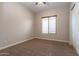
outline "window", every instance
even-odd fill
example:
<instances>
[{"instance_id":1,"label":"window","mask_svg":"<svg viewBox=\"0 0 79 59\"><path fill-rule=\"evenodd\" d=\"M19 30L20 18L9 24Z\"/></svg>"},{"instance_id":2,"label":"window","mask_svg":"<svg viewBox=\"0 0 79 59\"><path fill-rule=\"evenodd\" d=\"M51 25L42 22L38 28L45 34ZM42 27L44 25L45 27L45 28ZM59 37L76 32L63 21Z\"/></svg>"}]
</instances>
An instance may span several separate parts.
<instances>
[{"instance_id":1,"label":"window","mask_svg":"<svg viewBox=\"0 0 79 59\"><path fill-rule=\"evenodd\" d=\"M51 16L53 17L46 17L42 18L42 33L56 33L56 16Z\"/></svg>"}]
</instances>

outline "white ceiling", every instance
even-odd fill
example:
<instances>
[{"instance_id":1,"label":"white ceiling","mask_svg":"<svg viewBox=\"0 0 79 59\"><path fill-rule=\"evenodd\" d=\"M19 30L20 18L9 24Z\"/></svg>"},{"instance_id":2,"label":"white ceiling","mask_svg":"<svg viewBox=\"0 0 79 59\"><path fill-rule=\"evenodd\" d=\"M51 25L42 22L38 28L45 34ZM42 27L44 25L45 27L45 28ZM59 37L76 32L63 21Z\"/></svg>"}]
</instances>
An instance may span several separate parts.
<instances>
[{"instance_id":1,"label":"white ceiling","mask_svg":"<svg viewBox=\"0 0 79 59\"><path fill-rule=\"evenodd\" d=\"M46 2L46 5L40 5L42 6L36 5L35 6L35 2L22 2L21 4L28 8L32 11L34 12L38 12L50 9L59 8L69 8L70 4L70 2Z\"/></svg>"}]
</instances>

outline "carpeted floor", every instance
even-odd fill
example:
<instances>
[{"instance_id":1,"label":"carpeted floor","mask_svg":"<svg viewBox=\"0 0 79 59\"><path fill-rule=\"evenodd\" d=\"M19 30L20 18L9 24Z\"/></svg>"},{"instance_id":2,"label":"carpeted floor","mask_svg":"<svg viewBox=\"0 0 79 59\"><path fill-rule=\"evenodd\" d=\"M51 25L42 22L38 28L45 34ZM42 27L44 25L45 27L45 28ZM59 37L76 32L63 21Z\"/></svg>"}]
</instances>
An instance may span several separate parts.
<instances>
[{"instance_id":1,"label":"carpeted floor","mask_svg":"<svg viewBox=\"0 0 79 59\"><path fill-rule=\"evenodd\" d=\"M28 41L17 45L15 46L10 47L0 51L0 55L3 56L77 56L77 55L73 47L66 43L59 42L53 41L44 40L40 39L35 39Z\"/></svg>"}]
</instances>

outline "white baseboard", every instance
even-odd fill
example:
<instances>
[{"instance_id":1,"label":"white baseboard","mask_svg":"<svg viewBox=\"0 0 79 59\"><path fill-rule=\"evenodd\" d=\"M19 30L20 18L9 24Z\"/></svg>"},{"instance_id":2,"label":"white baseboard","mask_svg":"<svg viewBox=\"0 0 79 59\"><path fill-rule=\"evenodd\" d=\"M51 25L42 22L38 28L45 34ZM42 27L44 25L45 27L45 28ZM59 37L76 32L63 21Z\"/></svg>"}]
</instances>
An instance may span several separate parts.
<instances>
[{"instance_id":1,"label":"white baseboard","mask_svg":"<svg viewBox=\"0 0 79 59\"><path fill-rule=\"evenodd\" d=\"M47 40L56 41L62 42L69 43L69 41L65 41L61 40L51 39L45 38L35 37L35 38Z\"/></svg>"},{"instance_id":2,"label":"white baseboard","mask_svg":"<svg viewBox=\"0 0 79 59\"><path fill-rule=\"evenodd\" d=\"M33 40L31 39L28 39L21 41L11 44L8 45L3 47L0 47L0 50L13 46L14 46L18 44L22 43L26 41Z\"/></svg>"},{"instance_id":3,"label":"white baseboard","mask_svg":"<svg viewBox=\"0 0 79 59\"><path fill-rule=\"evenodd\" d=\"M24 42L26 41L33 40L31 39L36 38L41 39L50 40L46 38L34 37L30 39L28 39L21 41L11 44L8 45L3 47L0 47L0 50L13 46ZM56 41L69 43L68 41L64 41L60 40L51 39L51 41Z\"/></svg>"}]
</instances>

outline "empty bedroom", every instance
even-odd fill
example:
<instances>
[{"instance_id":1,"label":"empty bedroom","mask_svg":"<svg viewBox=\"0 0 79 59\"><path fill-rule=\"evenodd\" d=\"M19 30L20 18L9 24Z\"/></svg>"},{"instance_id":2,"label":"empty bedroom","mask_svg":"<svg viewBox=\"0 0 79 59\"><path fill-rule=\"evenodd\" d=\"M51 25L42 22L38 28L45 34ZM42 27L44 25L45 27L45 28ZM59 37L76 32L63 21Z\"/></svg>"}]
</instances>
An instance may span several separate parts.
<instances>
[{"instance_id":1,"label":"empty bedroom","mask_svg":"<svg viewBox=\"0 0 79 59\"><path fill-rule=\"evenodd\" d=\"M78 27L79 23L79 3L75 2L0 2L0 56L78 56L79 54L79 25Z\"/></svg>"}]
</instances>

